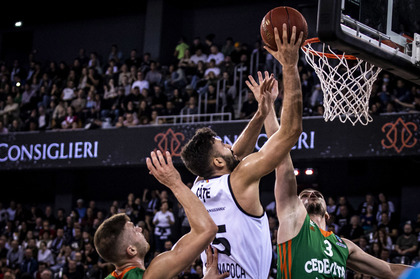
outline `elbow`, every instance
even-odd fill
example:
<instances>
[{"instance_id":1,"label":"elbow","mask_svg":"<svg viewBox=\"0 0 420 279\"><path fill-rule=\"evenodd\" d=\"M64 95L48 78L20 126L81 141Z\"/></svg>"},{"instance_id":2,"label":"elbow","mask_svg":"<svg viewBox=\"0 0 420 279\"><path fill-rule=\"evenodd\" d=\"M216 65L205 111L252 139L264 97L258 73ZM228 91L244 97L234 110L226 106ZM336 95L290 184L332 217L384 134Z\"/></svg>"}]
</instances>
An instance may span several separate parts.
<instances>
[{"instance_id":1,"label":"elbow","mask_svg":"<svg viewBox=\"0 0 420 279\"><path fill-rule=\"evenodd\" d=\"M208 225L203 233L203 234L209 243L213 241L215 237L217 232L218 232L218 228L216 224L212 221L211 220L211 224Z\"/></svg>"},{"instance_id":2,"label":"elbow","mask_svg":"<svg viewBox=\"0 0 420 279\"><path fill-rule=\"evenodd\" d=\"M298 140L303 131L302 124L300 123L301 124L291 125L289 128L287 132L290 138L293 139L294 143Z\"/></svg>"},{"instance_id":3,"label":"elbow","mask_svg":"<svg viewBox=\"0 0 420 279\"><path fill-rule=\"evenodd\" d=\"M208 228L208 232L210 240L211 241L213 240L216 235L218 231L218 226L212 221Z\"/></svg>"}]
</instances>

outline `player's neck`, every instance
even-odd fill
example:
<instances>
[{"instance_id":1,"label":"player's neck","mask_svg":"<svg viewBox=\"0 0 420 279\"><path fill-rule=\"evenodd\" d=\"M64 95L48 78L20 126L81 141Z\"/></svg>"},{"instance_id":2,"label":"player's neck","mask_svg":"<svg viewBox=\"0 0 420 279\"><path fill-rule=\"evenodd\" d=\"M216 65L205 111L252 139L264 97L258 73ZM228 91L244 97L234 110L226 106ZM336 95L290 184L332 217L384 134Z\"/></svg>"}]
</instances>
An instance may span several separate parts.
<instances>
[{"instance_id":1,"label":"player's neck","mask_svg":"<svg viewBox=\"0 0 420 279\"><path fill-rule=\"evenodd\" d=\"M137 267L141 269L145 270L144 259L140 259L136 258L138 259L132 259L125 263L125 264L118 266L117 265L115 270L118 275L126 269L132 267Z\"/></svg>"},{"instance_id":2,"label":"player's neck","mask_svg":"<svg viewBox=\"0 0 420 279\"><path fill-rule=\"evenodd\" d=\"M317 214L311 214L313 215L309 215L310 219L314 222L316 223L319 228L324 229L326 228L326 221L324 216L321 216Z\"/></svg>"}]
</instances>

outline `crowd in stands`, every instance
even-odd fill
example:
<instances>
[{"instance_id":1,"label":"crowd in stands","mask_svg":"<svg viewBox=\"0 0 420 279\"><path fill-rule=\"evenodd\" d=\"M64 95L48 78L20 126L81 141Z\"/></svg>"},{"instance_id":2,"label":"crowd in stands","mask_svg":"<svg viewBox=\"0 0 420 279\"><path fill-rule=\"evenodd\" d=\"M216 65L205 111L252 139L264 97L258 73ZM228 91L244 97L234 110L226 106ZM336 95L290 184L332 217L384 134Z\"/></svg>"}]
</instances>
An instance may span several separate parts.
<instances>
[{"instance_id":1,"label":"crowd in stands","mask_svg":"<svg viewBox=\"0 0 420 279\"><path fill-rule=\"evenodd\" d=\"M248 44L236 42L230 37L221 43L216 42L213 35L208 35L203 42L199 36L190 42L182 38L174 48L173 60L166 66L151 57L150 53L139 53L134 48L127 54L122 53L116 44L112 45L108 54L101 54L81 48L73 61L41 61L37 59L36 51L30 52L27 61L14 60L12 65L0 61L0 133L28 131L66 129L124 127L153 124L158 124L155 117L165 115L194 114L200 113L231 112L233 119L250 119L256 110L257 104L251 94L244 94L244 99L239 106L239 88L246 88L244 83L251 69L251 59L254 66L251 74L255 75L256 70L274 72L281 81L281 67L264 49L259 41L252 48ZM405 111L420 112L420 87L393 75L383 71L373 86L370 108L370 114L388 113ZM306 62L302 53L299 68L302 84L305 116L323 115L323 97L319 80L313 70ZM276 105L278 113L281 107L282 94L281 89ZM235 77L236 72L242 72L243 78L241 86ZM218 87L219 80L223 81L223 87Z\"/></svg>"},{"instance_id":2,"label":"crowd in stands","mask_svg":"<svg viewBox=\"0 0 420 279\"><path fill-rule=\"evenodd\" d=\"M170 191L147 189L137 195L130 192L125 199L109 202L78 199L71 209L56 207L52 204L23 204L17 200L10 200L0 203L0 278L9 279L27 278L32 279L62 278L69 279L101 279L113 271L113 266L102 260L95 250L93 239L94 232L104 220L116 213L125 212L133 222L142 228L143 232L151 247L146 257L146 268L154 257L163 252L169 250L179 238L190 230L189 224L182 207L174 198ZM356 207L347 196L329 197L327 209L330 216L326 229L353 241L362 249L373 256L389 262L402 263L413 265L419 261L420 223L420 212L417 213L417 220L402 220L399 213L398 199L395 203L387 198L383 192L376 195L366 193L366 199ZM278 227L274 203L270 203L265 207L268 214L273 246L273 254L271 278L276 278L276 231ZM180 274L177 278L202 278L202 263L199 256L194 263ZM359 278L360 274L356 274L348 270L346 278ZM101 203L102 207L97 206Z\"/></svg>"}]
</instances>

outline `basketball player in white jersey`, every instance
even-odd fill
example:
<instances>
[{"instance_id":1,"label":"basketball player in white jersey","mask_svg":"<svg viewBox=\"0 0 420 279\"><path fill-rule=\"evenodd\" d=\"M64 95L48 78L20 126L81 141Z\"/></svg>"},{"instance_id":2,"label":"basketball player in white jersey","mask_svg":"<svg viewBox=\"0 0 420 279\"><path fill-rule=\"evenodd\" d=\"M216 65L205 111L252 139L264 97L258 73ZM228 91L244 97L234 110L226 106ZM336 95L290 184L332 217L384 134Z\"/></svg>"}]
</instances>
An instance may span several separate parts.
<instances>
[{"instance_id":1,"label":"basketball player in white jersey","mask_svg":"<svg viewBox=\"0 0 420 279\"><path fill-rule=\"evenodd\" d=\"M297 65L302 37L301 33L296 41L296 31L294 27L289 44L287 38L287 32L283 32L283 43L280 43L276 57L283 67L284 94L281 123L281 127L265 144L259 151L251 154L264 122L273 105L274 99L271 94L273 86L277 84L272 76L263 81L260 87L259 105L256 113L233 146L223 143L210 128L201 128L184 147L181 156L186 167L198 177L191 189L202 201L213 219L218 226L219 230L212 244L219 252L219 272L229 271L231 278L245 278L264 279L268 278L273 253L271 242L267 215L264 211L259 198L259 183L261 178L274 170L287 155L298 139L302 131L302 98L301 85ZM206 254L202 253L202 261L206 263Z\"/></svg>"}]
</instances>

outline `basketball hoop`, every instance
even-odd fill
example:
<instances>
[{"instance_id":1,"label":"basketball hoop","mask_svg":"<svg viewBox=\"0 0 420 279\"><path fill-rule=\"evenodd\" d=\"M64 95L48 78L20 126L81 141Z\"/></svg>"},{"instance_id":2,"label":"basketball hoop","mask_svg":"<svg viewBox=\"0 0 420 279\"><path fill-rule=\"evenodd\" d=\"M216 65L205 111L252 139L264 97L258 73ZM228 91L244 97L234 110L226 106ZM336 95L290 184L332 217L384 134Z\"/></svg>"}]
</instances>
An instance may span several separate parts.
<instances>
[{"instance_id":1,"label":"basketball hoop","mask_svg":"<svg viewBox=\"0 0 420 279\"><path fill-rule=\"evenodd\" d=\"M332 50L330 46L322 42L317 38L312 38L305 41L302 49L305 54L306 61L311 65L320 80L324 98L323 102L324 112L323 116L325 121L332 121L338 116L339 120L343 123L349 120L353 126L358 122L366 125L373 120L369 113L369 101L373 85L382 69L363 60L352 55L338 54ZM313 48L313 44L322 45L322 50L318 51Z\"/></svg>"}]
</instances>

